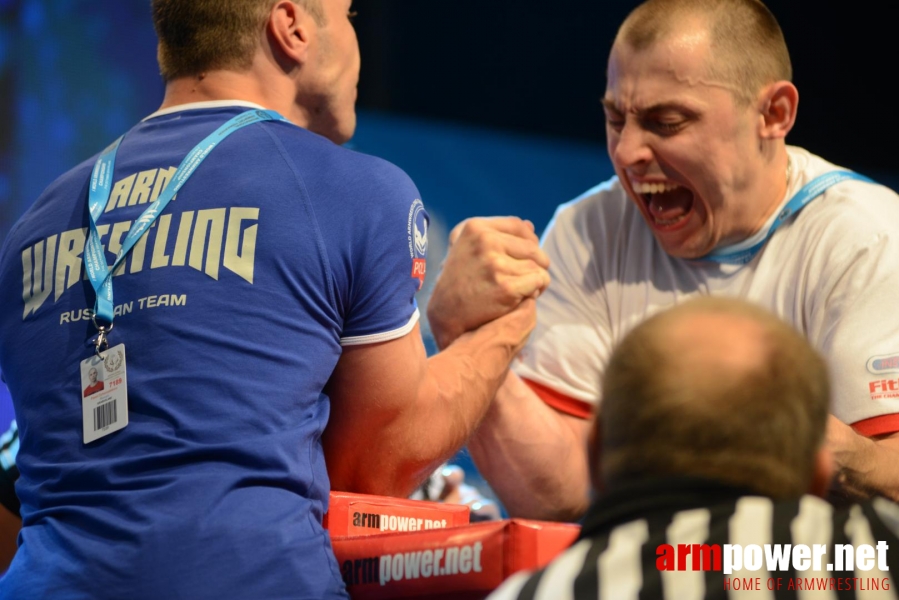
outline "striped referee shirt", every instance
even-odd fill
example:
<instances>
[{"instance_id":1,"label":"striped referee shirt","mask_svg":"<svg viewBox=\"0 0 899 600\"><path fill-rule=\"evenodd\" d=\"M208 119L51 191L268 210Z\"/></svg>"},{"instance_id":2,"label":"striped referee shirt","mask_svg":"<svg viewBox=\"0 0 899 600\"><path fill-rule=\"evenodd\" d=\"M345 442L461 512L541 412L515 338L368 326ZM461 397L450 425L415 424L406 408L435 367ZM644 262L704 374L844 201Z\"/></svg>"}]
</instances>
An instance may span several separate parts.
<instances>
[{"instance_id":1,"label":"striped referee shirt","mask_svg":"<svg viewBox=\"0 0 899 600\"><path fill-rule=\"evenodd\" d=\"M773 600L899 598L892 575L899 567L899 506L883 499L837 511L822 499L808 495L793 501L776 501L741 490L702 480L678 479L621 486L600 498L587 514L580 539L547 567L536 572L520 573L508 579L488 600L633 600L768 599ZM777 553L785 550L788 543L791 551L801 545L820 552L817 571L813 561L798 563L800 572L793 567L802 554L776 562ZM714 562L713 544L732 557L733 572L725 574L727 560ZM856 552L860 545L869 545L876 556L871 561ZM775 563L768 562L766 553L774 553Z\"/></svg>"},{"instance_id":2,"label":"striped referee shirt","mask_svg":"<svg viewBox=\"0 0 899 600\"><path fill-rule=\"evenodd\" d=\"M19 439L16 421L12 421L8 430L0 435L0 504L14 514L19 516L19 501L15 493L14 485L18 475L16 464L16 457L19 445Z\"/></svg>"}]
</instances>

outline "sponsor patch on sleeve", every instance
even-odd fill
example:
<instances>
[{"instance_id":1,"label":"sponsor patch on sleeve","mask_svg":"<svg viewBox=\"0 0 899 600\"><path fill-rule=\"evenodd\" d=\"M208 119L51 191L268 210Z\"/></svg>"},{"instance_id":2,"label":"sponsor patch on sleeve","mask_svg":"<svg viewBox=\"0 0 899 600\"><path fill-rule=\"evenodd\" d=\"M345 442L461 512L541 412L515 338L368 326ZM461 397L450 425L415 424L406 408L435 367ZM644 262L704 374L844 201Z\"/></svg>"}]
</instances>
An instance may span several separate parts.
<instances>
[{"instance_id":1,"label":"sponsor patch on sleeve","mask_svg":"<svg viewBox=\"0 0 899 600\"><path fill-rule=\"evenodd\" d=\"M410 254L412 261L411 277L419 280L419 290L423 285L426 273L426 262L428 243L428 234L429 218L421 200L416 198L411 205L408 220L407 229Z\"/></svg>"}]
</instances>

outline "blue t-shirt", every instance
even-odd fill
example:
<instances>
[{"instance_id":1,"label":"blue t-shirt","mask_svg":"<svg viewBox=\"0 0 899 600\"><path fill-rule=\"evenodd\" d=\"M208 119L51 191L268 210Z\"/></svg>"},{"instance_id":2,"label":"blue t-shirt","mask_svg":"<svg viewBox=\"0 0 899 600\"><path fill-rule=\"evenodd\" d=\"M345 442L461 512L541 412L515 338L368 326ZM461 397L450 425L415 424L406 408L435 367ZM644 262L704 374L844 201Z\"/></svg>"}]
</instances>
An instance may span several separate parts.
<instances>
[{"instance_id":1,"label":"blue t-shirt","mask_svg":"<svg viewBox=\"0 0 899 600\"><path fill-rule=\"evenodd\" d=\"M286 122L262 122L237 131L216 147L130 254L114 281L116 316L109 345L126 344L129 426L87 445L83 444L80 362L93 353L86 342L95 332L86 311L95 301L82 267L91 159L53 182L11 232L0 257L0 366L12 396L20 432L18 492L23 520L19 551L0 586L0 598L345 598L344 587L321 518L327 508L328 480L320 438L329 418L329 401L323 390L345 345L384 341L405 335L419 318L415 300L426 250L427 219L414 184L401 170L382 160L347 150ZM157 197L183 157L210 132L246 108L216 106L158 114L138 124L125 137L118 151L109 206L98 222L110 264L132 221Z\"/></svg>"}]
</instances>

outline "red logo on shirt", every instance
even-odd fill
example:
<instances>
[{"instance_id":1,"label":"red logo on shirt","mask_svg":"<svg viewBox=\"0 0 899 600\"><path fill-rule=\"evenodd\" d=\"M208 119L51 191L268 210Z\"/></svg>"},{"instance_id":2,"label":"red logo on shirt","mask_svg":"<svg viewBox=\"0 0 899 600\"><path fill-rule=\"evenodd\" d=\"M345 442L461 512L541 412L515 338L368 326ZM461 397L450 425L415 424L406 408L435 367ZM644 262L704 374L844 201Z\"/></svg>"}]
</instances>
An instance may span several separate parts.
<instances>
[{"instance_id":1,"label":"red logo on shirt","mask_svg":"<svg viewBox=\"0 0 899 600\"><path fill-rule=\"evenodd\" d=\"M413 259L413 263L411 276L419 280L419 289L421 289L425 278L426 270L426 259L421 258Z\"/></svg>"},{"instance_id":2,"label":"red logo on shirt","mask_svg":"<svg viewBox=\"0 0 899 600\"><path fill-rule=\"evenodd\" d=\"M899 379L885 379L883 380L877 380L869 382L869 389L872 399L876 400L890 398L899 398Z\"/></svg>"}]
</instances>

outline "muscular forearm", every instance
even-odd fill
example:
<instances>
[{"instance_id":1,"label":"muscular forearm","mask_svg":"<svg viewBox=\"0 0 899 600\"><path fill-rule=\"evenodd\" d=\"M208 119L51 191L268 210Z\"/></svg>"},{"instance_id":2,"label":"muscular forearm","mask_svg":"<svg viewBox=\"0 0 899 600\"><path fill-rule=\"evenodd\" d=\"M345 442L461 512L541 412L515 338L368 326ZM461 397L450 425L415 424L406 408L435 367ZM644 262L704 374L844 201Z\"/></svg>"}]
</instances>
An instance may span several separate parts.
<instances>
[{"instance_id":1,"label":"muscular forearm","mask_svg":"<svg viewBox=\"0 0 899 600\"><path fill-rule=\"evenodd\" d=\"M469 442L469 449L481 473L492 486L512 516L552 520L573 520L579 518L588 508L590 489L586 445L588 422L561 414L547 405L513 373L509 373L479 428Z\"/></svg>"},{"instance_id":2,"label":"muscular forearm","mask_svg":"<svg viewBox=\"0 0 899 600\"><path fill-rule=\"evenodd\" d=\"M328 388L332 401L332 416L323 438L333 489L384 495L406 496L439 465L459 450L478 425L504 376L512 359L524 343L536 320L532 299L510 313L458 338L450 347L430 359L426 358L417 327L407 336L379 347L350 349L346 351L332 377Z\"/></svg>"},{"instance_id":3,"label":"muscular forearm","mask_svg":"<svg viewBox=\"0 0 899 600\"><path fill-rule=\"evenodd\" d=\"M425 478L438 466L458 451L466 442L482 420L506 373L516 350L488 326L462 336L445 350L428 359L427 371L420 388L415 408L408 411L406 422L401 429L415 433L415 443L410 443L410 458L416 458L410 464L414 471L410 479L416 484Z\"/></svg>"}]
</instances>

